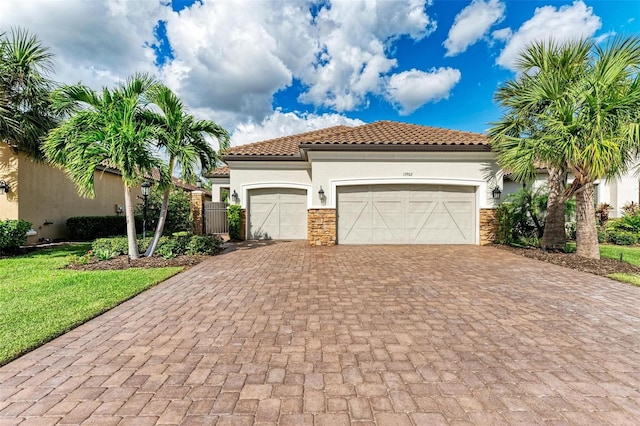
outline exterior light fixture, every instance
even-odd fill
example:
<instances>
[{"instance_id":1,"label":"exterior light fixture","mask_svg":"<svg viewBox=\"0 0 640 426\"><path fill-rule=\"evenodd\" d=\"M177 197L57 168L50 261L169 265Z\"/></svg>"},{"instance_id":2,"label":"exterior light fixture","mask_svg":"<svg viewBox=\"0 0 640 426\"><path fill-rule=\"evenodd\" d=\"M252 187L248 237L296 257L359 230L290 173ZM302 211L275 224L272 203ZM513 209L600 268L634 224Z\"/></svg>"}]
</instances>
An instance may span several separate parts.
<instances>
[{"instance_id":1,"label":"exterior light fixture","mask_svg":"<svg viewBox=\"0 0 640 426\"><path fill-rule=\"evenodd\" d=\"M202 186L202 182L199 178L196 182L196 186L197 188L201 188Z\"/></svg>"},{"instance_id":2,"label":"exterior light fixture","mask_svg":"<svg viewBox=\"0 0 640 426\"><path fill-rule=\"evenodd\" d=\"M325 192L324 191L321 185L319 192L318 190L318 194L321 201L322 202L324 203L326 200Z\"/></svg>"},{"instance_id":3,"label":"exterior light fixture","mask_svg":"<svg viewBox=\"0 0 640 426\"><path fill-rule=\"evenodd\" d=\"M0 180L0 194L5 194L9 192L10 192L10 188L9 184L5 181L4 180Z\"/></svg>"},{"instance_id":4,"label":"exterior light fixture","mask_svg":"<svg viewBox=\"0 0 640 426\"><path fill-rule=\"evenodd\" d=\"M497 200L501 198L502 191L499 186L496 186L492 191L492 198Z\"/></svg>"},{"instance_id":5,"label":"exterior light fixture","mask_svg":"<svg viewBox=\"0 0 640 426\"><path fill-rule=\"evenodd\" d=\"M142 193L143 197L143 239L146 238L147 215L148 196L149 196L151 184L146 181L142 183L141 188Z\"/></svg>"},{"instance_id":6,"label":"exterior light fixture","mask_svg":"<svg viewBox=\"0 0 640 426\"><path fill-rule=\"evenodd\" d=\"M237 192L235 191L237 190L234 190L231 196L232 200L236 203L239 201L239 197Z\"/></svg>"}]
</instances>

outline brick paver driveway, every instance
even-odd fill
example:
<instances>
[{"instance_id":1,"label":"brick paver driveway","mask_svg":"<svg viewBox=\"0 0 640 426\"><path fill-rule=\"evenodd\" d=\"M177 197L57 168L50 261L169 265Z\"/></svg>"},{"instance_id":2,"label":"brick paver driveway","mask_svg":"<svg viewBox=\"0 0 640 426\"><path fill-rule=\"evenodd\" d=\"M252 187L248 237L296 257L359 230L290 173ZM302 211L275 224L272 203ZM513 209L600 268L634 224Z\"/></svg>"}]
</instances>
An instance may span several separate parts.
<instances>
[{"instance_id":1,"label":"brick paver driveway","mask_svg":"<svg viewBox=\"0 0 640 426\"><path fill-rule=\"evenodd\" d=\"M0 369L0 423L66 424L84 422L98 424L196 423L225 425L262 423L338 425L356 422L381 425L488 424L637 424L640 417L640 288L534 261L493 248L473 247L346 246L310 248L300 241L231 252L196 266L58 339Z\"/></svg>"}]
</instances>

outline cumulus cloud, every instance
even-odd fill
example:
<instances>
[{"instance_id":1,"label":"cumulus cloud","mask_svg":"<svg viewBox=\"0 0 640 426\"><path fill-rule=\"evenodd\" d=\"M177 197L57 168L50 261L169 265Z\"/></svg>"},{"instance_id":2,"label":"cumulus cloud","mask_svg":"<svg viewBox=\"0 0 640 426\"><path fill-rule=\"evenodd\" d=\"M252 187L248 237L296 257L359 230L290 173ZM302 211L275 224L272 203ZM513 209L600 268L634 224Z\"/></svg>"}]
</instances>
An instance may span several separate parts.
<instances>
[{"instance_id":1,"label":"cumulus cloud","mask_svg":"<svg viewBox=\"0 0 640 426\"><path fill-rule=\"evenodd\" d=\"M273 110L273 95L294 85L301 88L299 102L337 112L351 111L365 106L370 95L384 97L389 76L399 64L392 54L395 42L402 37L419 41L435 31L436 23L426 12L432 0L381 1L371 0L283 0L263 1L241 0L201 0L178 12L173 11L169 0L98 0L0 0L0 30L18 25L36 33L55 54L56 80L66 83L82 82L96 89L121 81L137 71L155 74L178 94L194 114L211 119L232 130L240 123L264 123L270 125L284 114ZM158 64L154 47L161 44L155 31L162 20L172 55L167 62ZM291 122L309 120L316 124L324 116L300 115L287 117Z\"/></svg>"},{"instance_id":2,"label":"cumulus cloud","mask_svg":"<svg viewBox=\"0 0 640 426\"><path fill-rule=\"evenodd\" d=\"M327 113L319 115L311 113L289 112L285 113L278 109L258 123L251 121L238 124L231 137L231 141L233 146L275 138L287 135L306 132L330 127L339 125L354 126L364 124L362 120L348 118L340 114L331 114Z\"/></svg>"},{"instance_id":3,"label":"cumulus cloud","mask_svg":"<svg viewBox=\"0 0 640 426\"><path fill-rule=\"evenodd\" d=\"M592 37L602 24L600 18L593 13L593 9L581 1L576 1L572 4L556 8L552 6L545 6L536 9L532 18L527 21L516 31L512 34L497 60L498 65L513 70L517 58L522 50L532 43L538 41L545 41L552 37L555 41L560 42Z\"/></svg>"},{"instance_id":4,"label":"cumulus cloud","mask_svg":"<svg viewBox=\"0 0 640 426\"><path fill-rule=\"evenodd\" d=\"M300 75L301 81L309 88L298 98L301 102L329 108L339 111L353 110L362 104L369 93L377 94L381 92L384 75L396 67L397 61L388 57L385 50L389 43L402 36L407 36L415 40L419 40L432 33L436 27L436 23L429 18L425 11L428 2L424 0L412 0L403 2L353 0L332 2L331 7L322 8L314 19L318 35L318 60L311 64Z\"/></svg>"},{"instance_id":5,"label":"cumulus cloud","mask_svg":"<svg viewBox=\"0 0 640 426\"><path fill-rule=\"evenodd\" d=\"M505 4L498 0L473 0L470 4L459 12L455 19L454 23L450 29L447 38L443 44L447 51L445 56L455 56L465 51L470 46L474 44L486 34L493 25L504 20Z\"/></svg>"},{"instance_id":6,"label":"cumulus cloud","mask_svg":"<svg viewBox=\"0 0 640 426\"><path fill-rule=\"evenodd\" d=\"M67 0L63 2L48 0L2 0L0 4L0 29L7 29L14 26L19 26L37 34L44 44L50 47L55 56L56 80L66 83L76 83L80 81L96 89L121 81L136 71L151 72L157 71L154 65L155 54L150 45L155 42L154 30L159 20L164 19L168 11L165 2L160 0L139 2L131 2L124 0L97 1Z\"/></svg>"},{"instance_id":7,"label":"cumulus cloud","mask_svg":"<svg viewBox=\"0 0 640 426\"><path fill-rule=\"evenodd\" d=\"M461 78L461 74L459 70L451 68L437 68L426 72L414 69L396 74L390 77L386 96L399 110L401 115L408 115L426 103L431 102L437 102L444 99L448 99L451 91Z\"/></svg>"}]
</instances>

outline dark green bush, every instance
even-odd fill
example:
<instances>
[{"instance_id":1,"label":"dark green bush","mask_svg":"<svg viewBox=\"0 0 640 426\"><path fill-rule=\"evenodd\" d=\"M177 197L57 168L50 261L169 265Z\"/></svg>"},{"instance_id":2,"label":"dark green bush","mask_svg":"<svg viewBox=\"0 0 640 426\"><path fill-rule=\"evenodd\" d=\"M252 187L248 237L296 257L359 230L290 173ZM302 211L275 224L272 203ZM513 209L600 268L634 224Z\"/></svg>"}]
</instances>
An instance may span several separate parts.
<instances>
[{"instance_id":1,"label":"dark green bush","mask_svg":"<svg viewBox=\"0 0 640 426\"><path fill-rule=\"evenodd\" d=\"M597 227L598 243L605 243L607 240L607 233L605 229L603 227L599 226Z\"/></svg>"},{"instance_id":2,"label":"dark green bush","mask_svg":"<svg viewBox=\"0 0 640 426\"><path fill-rule=\"evenodd\" d=\"M73 241L89 241L94 239L115 236L126 235L126 220L125 216L82 216L80 217L72 217L66 220L66 224L69 231L69 238ZM136 224L137 229L142 230L142 223L137 221Z\"/></svg>"},{"instance_id":3,"label":"dark green bush","mask_svg":"<svg viewBox=\"0 0 640 426\"><path fill-rule=\"evenodd\" d=\"M189 193L176 189L170 193L166 220L163 233L169 235L176 232L187 231L191 232L193 225L191 214L191 203ZM151 231L155 229L160 215L162 196L162 192L157 190L152 191L147 201L147 231ZM142 224L144 207L143 204L138 204L135 211L136 221Z\"/></svg>"},{"instance_id":4,"label":"dark green bush","mask_svg":"<svg viewBox=\"0 0 640 426\"><path fill-rule=\"evenodd\" d=\"M608 238L611 243L618 245L634 245L638 243L638 234L633 232L625 231L612 230L608 232Z\"/></svg>"},{"instance_id":5,"label":"dark green bush","mask_svg":"<svg viewBox=\"0 0 640 426\"><path fill-rule=\"evenodd\" d=\"M7 220L5 221L0 221L0 252L10 252L18 249L20 245L24 245L27 241L27 237L26 233L31 229L31 223L23 220Z\"/></svg>"},{"instance_id":6,"label":"dark green bush","mask_svg":"<svg viewBox=\"0 0 640 426\"><path fill-rule=\"evenodd\" d=\"M237 205L229 205L227 213L229 228L229 236L231 240L241 240L241 206Z\"/></svg>"},{"instance_id":7,"label":"dark green bush","mask_svg":"<svg viewBox=\"0 0 640 426\"><path fill-rule=\"evenodd\" d=\"M222 249L222 238L217 235L212 235L210 236L193 236L190 241L187 248L186 253L192 255L199 254L210 255L214 255L219 253Z\"/></svg>"},{"instance_id":8,"label":"dark green bush","mask_svg":"<svg viewBox=\"0 0 640 426\"><path fill-rule=\"evenodd\" d=\"M156 251L157 255L167 258L171 258L179 255L190 254L204 254L213 255L219 253L222 249L222 240L218 235L210 236L195 236L188 234L184 235L164 236L160 238ZM98 238L92 243L92 250L96 253L106 253L118 255L128 254L128 242L126 237ZM147 249L152 239L150 236L144 239L137 239L138 246L141 253Z\"/></svg>"}]
</instances>

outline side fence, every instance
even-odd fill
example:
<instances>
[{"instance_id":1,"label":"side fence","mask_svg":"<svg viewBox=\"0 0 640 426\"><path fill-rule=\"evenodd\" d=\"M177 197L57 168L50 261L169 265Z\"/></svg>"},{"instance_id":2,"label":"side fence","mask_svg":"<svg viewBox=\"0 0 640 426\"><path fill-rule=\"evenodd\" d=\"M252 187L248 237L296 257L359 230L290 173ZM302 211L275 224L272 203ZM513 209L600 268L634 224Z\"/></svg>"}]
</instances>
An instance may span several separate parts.
<instances>
[{"instance_id":1,"label":"side fence","mask_svg":"<svg viewBox=\"0 0 640 426\"><path fill-rule=\"evenodd\" d=\"M214 234L224 234L228 233L227 210L228 205L223 202L204 202L204 212L205 234L209 235Z\"/></svg>"}]
</instances>

